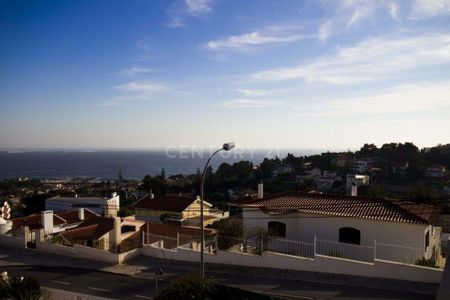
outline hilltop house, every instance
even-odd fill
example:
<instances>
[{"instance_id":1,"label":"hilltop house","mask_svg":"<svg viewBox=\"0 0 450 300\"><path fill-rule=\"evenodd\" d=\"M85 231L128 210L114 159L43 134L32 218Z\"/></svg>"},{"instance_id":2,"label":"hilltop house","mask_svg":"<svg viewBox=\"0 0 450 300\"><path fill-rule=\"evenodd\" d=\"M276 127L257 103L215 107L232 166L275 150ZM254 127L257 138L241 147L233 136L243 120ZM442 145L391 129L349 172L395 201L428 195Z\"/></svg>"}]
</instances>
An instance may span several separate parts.
<instances>
[{"instance_id":1,"label":"hilltop house","mask_svg":"<svg viewBox=\"0 0 450 300\"><path fill-rule=\"evenodd\" d=\"M370 246L383 243L396 246L391 248L398 250L397 256L407 255L405 246L415 250L416 258L424 257L438 259L440 255L440 234L441 228L433 226L436 216L436 208L426 205L418 205L413 203L374 198L339 196L334 196L322 194L291 192L264 198L243 200L240 205L243 209L243 220L245 235L255 228L263 228L281 238L298 241L311 242L317 238L329 241L333 243L344 243L365 246Z\"/></svg>"},{"instance_id":2,"label":"hilltop house","mask_svg":"<svg viewBox=\"0 0 450 300\"><path fill-rule=\"evenodd\" d=\"M200 225L200 199L197 195L197 198L181 196L153 196L153 194L149 194L136 201L132 206L135 212L135 218L139 220L155 222L161 222L161 218L164 218L164 221L180 225ZM205 226L221 219L229 217L229 213L217 210L209 203L203 200L204 208L204 222Z\"/></svg>"},{"instance_id":3,"label":"hilltop house","mask_svg":"<svg viewBox=\"0 0 450 300\"><path fill-rule=\"evenodd\" d=\"M73 197L63 197L57 196L50 198L46 199L45 204L46 210L52 210L56 212L63 211L68 211L76 209L81 207L90 209L92 211L101 216L110 217L116 217L117 213L120 209L120 202L119 195L114 193L109 197L79 197L77 194Z\"/></svg>"},{"instance_id":4,"label":"hilltop house","mask_svg":"<svg viewBox=\"0 0 450 300\"><path fill-rule=\"evenodd\" d=\"M62 239L62 244L69 245L77 244L95 248L101 250L121 253L138 247L142 241L142 232L145 222L126 218L122 219L118 217L113 218L95 217L80 223L75 229L67 230L60 235Z\"/></svg>"},{"instance_id":5,"label":"hilltop house","mask_svg":"<svg viewBox=\"0 0 450 300\"><path fill-rule=\"evenodd\" d=\"M86 220L88 220L94 217L98 217L98 215L90 210L84 208L80 208L72 211L66 211L55 213L50 210L44 211L40 213L18 218L12 219L12 230L13 232L23 231L24 227L28 227L29 230L40 229L42 228L46 234L51 234L61 232L76 227Z\"/></svg>"}]
</instances>

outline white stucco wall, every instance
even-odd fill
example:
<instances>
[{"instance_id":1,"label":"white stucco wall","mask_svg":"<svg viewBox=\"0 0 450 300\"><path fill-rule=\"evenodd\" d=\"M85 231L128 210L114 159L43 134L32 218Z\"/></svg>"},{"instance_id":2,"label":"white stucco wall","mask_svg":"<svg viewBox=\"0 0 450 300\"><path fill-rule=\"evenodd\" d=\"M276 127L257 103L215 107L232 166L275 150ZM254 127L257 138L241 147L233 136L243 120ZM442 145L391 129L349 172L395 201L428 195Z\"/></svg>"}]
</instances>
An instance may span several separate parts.
<instances>
[{"instance_id":1,"label":"white stucco wall","mask_svg":"<svg viewBox=\"0 0 450 300\"><path fill-rule=\"evenodd\" d=\"M314 237L334 241L339 241L339 229L343 227L351 227L360 230L361 234L361 245L373 246L374 240L378 242L401 245L420 248L424 247L425 232L428 228L431 232L431 226L420 224L413 224L396 222L378 221L365 219L342 217L329 217L321 215L312 215L296 213L278 216L267 214L259 210L251 209L243 209L244 230L249 231L251 228L258 227L267 229L268 221L277 221L286 224L286 239L309 241L313 241ZM433 236L430 233L430 244Z\"/></svg>"},{"instance_id":2,"label":"white stucco wall","mask_svg":"<svg viewBox=\"0 0 450 300\"><path fill-rule=\"evenodd\" d=\"M318 255L313 259L293 256L270 252L264 252L262 256L224 251L218 250L216 254L205 253L205 262L212 263L242 266L272 268L316 272L342 274L371 277L387 278L423 282L439 283L442 276L442 270L438 269L409 265L379 261L372 263L366 263ZM142 254L163 259L195 262L199 262L199 252L185 248L178 248L175 250L162 249L151 245L144 245L142 249Z\"/></svg>"}]
</instances>

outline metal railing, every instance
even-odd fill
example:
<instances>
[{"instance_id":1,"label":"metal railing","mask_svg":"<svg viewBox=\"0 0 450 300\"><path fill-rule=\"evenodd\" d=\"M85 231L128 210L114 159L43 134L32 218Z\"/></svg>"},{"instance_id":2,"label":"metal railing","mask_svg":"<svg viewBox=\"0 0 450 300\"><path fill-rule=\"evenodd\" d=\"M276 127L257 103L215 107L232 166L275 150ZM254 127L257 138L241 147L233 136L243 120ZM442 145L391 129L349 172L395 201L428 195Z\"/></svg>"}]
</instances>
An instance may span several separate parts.
<instances>
[{"instance_id":1,"label":"metal railing","mask_svg":"<svg viewBox=\"0 0 450 300\"><path fill-rule=\"evenodd\" d=\"M389 261L398 262L409 264L415 264L416 261L424 256L426 252L424 248L419 248L404 246L376 242L375 245L376 249L376 253L375 257L376 259Z\"/></svg>"},{"instance_id":2,"label":"metal railing","mask_svg":"<svg viewBox=\"0 0 450 300\"><path fill-rule=\"evenodd\" d=\"M303 242L299 241L295 241L282 238L277 238L273 239L269 239L267 240L265 249L268 251L290 255L303 257L310 258L314 258L314 243Z\"/></svg>"},{"instance_id":3,"label":"metal railing","mask_svg":"<svg viewBox=\"0 0 450 300\"><path fill-rule=\"evenodd\" d=\"M256 255L261 255L266 251L307 258L315 258L315 255L319 255L372 263L377 259L408 264L415 264L418 259L423 257L426 252L424 248L419 248L383 243L374 241L373 246L352 244L314 238L311 242L291 240L277 237L258 236L237 238L231 237L225 237L220 235L205 238L205 251L209 253L216 253L217 250ZM197 251L200 251L200 237L183 235L178 234L174 237L150 234L146 234L146 243L160 248L173 250L180 247Z\"/></svg>"},{"instance_id":4,"label":"metal railing","mask_svg":"<svg viewBox=\"0 0 450 300\"><path fill-rule=\"evenodd\" d=\"M366 262L373 262L375 253L373 246L364 246L353 244L336 242L327 240L315 239L315 246L316 250L315 254L327 256L347 259Z\"/></svg>"}]
</instances>

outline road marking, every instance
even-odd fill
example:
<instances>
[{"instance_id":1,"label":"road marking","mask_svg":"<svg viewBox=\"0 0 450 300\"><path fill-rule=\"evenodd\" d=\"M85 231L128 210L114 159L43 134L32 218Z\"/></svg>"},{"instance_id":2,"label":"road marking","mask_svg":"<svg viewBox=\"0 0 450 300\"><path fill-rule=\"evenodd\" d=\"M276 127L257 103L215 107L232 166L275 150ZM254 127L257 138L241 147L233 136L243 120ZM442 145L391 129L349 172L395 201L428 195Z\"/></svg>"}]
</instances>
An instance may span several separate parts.
<instances>
[{"instance_id":1,"label":"road marking","mask_svg":"<svg viewBox=\"0 0 450 300\"><path fill-rule=\"evenodd\" d=\"M65 285L70 285L70 283L68 282L60 281L56 280L52 280L52 282Z\"/></svg>"},{"instance_id":2,"label":"road marking","mask_svg":"<svg viewBox=\"0 0 450 300\"><path fill-rule=\"evenodd\" d=\"M152 299L154 298L146 296L138 295L134 295L134 297L144 299Z\"/></svg>"},{"instance_id":3,"label":"road marking","mask_svg":"<svg viewBox=\"0 0 450 300\"><path fill-rule=\"evenodd\" d=\"M113 291L99 288L92 287L88 287L88 289L99 291L106 292L111 292Z\"/></svg>"}]
</instances>

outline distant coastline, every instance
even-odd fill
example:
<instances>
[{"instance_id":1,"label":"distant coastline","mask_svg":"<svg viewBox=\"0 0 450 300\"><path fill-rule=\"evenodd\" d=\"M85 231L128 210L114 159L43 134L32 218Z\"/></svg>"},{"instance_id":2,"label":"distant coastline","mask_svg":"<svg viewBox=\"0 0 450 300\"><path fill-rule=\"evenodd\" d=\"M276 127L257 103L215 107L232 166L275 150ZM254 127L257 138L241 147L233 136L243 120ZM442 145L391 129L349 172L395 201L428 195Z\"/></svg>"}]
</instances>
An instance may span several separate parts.
<instances>
[{"instance_id":1,"label":"distant coastline","mask_svg":"<svg viewBox=\"0 0 450 300\"><path fill-rule=\"evenodd\" d=\"M179 152L174 148L171 153L164 150L115 150L45 149L1 149L0 154L0 179L24 177L43 179L62 179L79 177L84 178L97 178L107 180L116 180L120 169L125 179L141 179L146 175L155 175L160 173L163 167L167 175L184 174L194 174L198 168L202 168L208 156L208 151L188 153L187 149ZM242 160L248 160L255 164L262 162L265 157L270 158L277 156L285 156L288 152L297 155L309 155L318 154L324 151L319 149L279 149L269 152L265 149L256 150L231 153L224 157L218 156L212 161L212 166L216 168L223 163L232 163Z\"/></svg>"}]
</instances>

